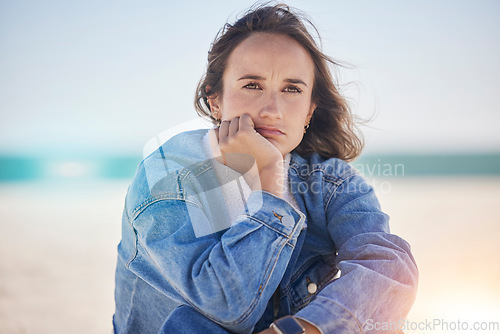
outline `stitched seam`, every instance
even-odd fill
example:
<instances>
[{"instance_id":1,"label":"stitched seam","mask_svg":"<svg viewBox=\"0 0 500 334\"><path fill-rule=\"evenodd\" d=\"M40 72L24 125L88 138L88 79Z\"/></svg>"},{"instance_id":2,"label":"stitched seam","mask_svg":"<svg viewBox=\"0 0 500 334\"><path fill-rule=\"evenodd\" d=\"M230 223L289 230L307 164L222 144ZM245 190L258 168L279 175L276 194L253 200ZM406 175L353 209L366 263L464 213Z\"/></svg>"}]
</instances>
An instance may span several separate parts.
<instances>
[{"instance_id":1,"label":"stitched seam","mask_svg":"<svg viewBox=\"0 0 500 334\"><path fill-rule=\"evenodd\" d=\"M335 305L342 309L350 315L355 321L358 326L360 333L363 334L362 326L357 318L352 312L342 305L330 299L325 298L320 296L318 296L317 299L322 299Z\"/></svg>"},{"instance_id":2,"label":"stitched seam","mask_svg":"<svg viewBox=\"0 0 500 334\"><path fill-rule=\"evenodd\" d=\"M277 229L273 227L267 223L261 220L251 216L246 215L242 215L261 224L267 227L273 231L284 237L288 239L288 240L292 238L288 235ZM293 233L293 229L291 233L290 232L291 236Z\"/></svg>"},{"instance_id":3,"label":"stitched seam","mask_svg":"<svg viewBox=\"0 0 500 334\"><path fill-rule=\"evenodd\" d=\"M191 173L195 177L197 177L212 167L212 162L208 161L198 166L194 170L189 170L185 168L179 173L178 178L179 193L171 194L165 194L148 198L137 207L133 210L132 214L135 220L139 214L148 206L153 203L160 200L183 200L188 202L184 195L182 183Z\"/></svg>"},{"instance_id":4,"label":"stitched seam","mask_svg":"<svg viewBox=\"0 0 500 334\"><path fill-rule=\"evenodd\" d=\"M349 178L353 176L359 174L355 171L347 171L343 174L338 177L328 174L326 170L320 166L317 166L313 169L306 175L301 175L298 170L297 166L295 164L292 166L290 166L290 169L294 169L296 176L300 179L304 181L308 179L312 173L317 172L322 172L321 179L322 177L323 182L327 182L338 187L333 187L333 191L324 205L325 212L333 196L339 187Z\"/></svg>"},{"instance_id":5,"label":"stitched seam","mask_svg":"<svg viewBox=\"0 0 500 334\"><path fill-rule=\"evenodd\" d=\"M138 239L137 232L132 223L129 217L126 202L125 205L125 209L124 209L126 217L128 223L132 229L134 233L135 238L134 247L134 253L131 255L129 260L125 264L127 269L128 269L131 263L136 257L138 253L138 245L137 247Z\"/></svg>"},{"instance_id":6,"label":"stitched seam","mask_svg":"<svg viewBox=\"0 0 500 334\"><path fill-rule=\"evenodd\" d=\"M342 183L337 186L339 187L336 187L328 199L325 205L325 212L326 210L327 212L326 208L327 209L331 202L332 197L336 194L338 189L350 178L356 174L353 174L348 177L349 178L343 179Z\"/></svg>"},{"instance_id":7,"label":"stitched seam","mask_svg":"<svg viewBox=\"0 0 500 334\"><path fill-rule=\"evenodd\" d=\"M310 303L314 298L317 295L309 295L305 297L304 298L301 303L294 307L297 311L297 312L301 310L306 307L306 306L310 304ZM293 301L292 302L293 304Z\"/></svg>"},{"instance_id":8,"label":"stitched seam","mask_svg":"<svg viewBox=\"0 0 500 334\"><path fill-rule=\"evenodd\" d=\"M154 265L158 270L158 271L161 275L176 291L189 305L199 312L215 322L217 322L216 320L209 315L204 312L195 305L191 303L189 299L172 281L168 279L168 277L164 275L160 267L154 259L149 253L147 247L145 247L139 242L144 250L144 251L151 260Z\"/></svg>"},{"instance_id":9,"label":"stitched seam","mask_svg":"<svg viewBox=\"0 0 500 334\"><path fill-rule=\"evenodd\" d=\"M302 265L299 269L290 279L290 283L292 283L296 280L297 280L299 276L300 276L309 268L310 264L316 262L318 258L322 258L322 255L320 254L317 255L311 258Z\"/></svg>"},{"instance_id":10,"label":"stitched seam","mask_svg":"<svg viewBox=\"0 0 500 334\"><path fill-rule=\"evenodd\" d=\"M295 170L296 174L300 179L305 180L310 177L312 173L318 172L322 172L322 178L329 182L336 183L337 185L337 181L341 181L343 179L342 178L331 175L326 172L324 168L316 167L311 170L305 175L301 175L301 173L299 173L298 168L294 166L290 167L290 168Z\"/></svg>"},{"instance_id":11,"label":"stitched seam","mask_svg":"<svg viewBox=\"0 0 500 334\"><path fill-rule=\"evenodd\" d=\"M324 208L325 212L326 212L328 205L334 193L336 193L337 189L348 179L346 178L338 178L334 181L326 179L323 173L323 178L322 176L323 181L334 185L332 188L330 196L328 196L328 200L327 201L325 205L324 203ZM353 174L348 177L355 175Z\"/></svg>"},{"instance_id":12,"label":"stitched seam","mask_svg":"<svg viewBox=\"0 0 500 334\"><path fill-rule=\"evenodd\" d=\"M144 202L132 212L133 214L133 220L137 219L137 218L146 208L155 203L161 201L169 200L180 201L191 203L197 206L199 205L197 203L179 196L165 195L161 195L163 196L159 196L151 197Z\"/></svg>"},{"instance_id":13,"label":"stitched seam","mask_svg":"<svg viewBox=\"0 0 500 334\"><path fill-rule=\"evenodd\" d=\"M247 320L251 313L255 308L258 304L258 301L262 295L264 287L260 292L253 300L250 304L249 308L240 317L233 321L227 322L219 321L192 304L184 293L164 275L160 267L154 259L149 253L146 246L145 248L137 237L137 243L141 244L144 251L151 260L154 265L158 270L162 277L177 291L188 304L205 316L215 322L224 325L238 325L242 323ZM271 264L273 268L275 268L279 258L279 255L289 240L288 236L281 233L273 228L262 222L262 225L265 225L282 236L286 237L287 242L281 241L276 247L274 253L266 267L265 273L269 271L268 277L264 276L263 283L258 285L266 286L271 276L272 270L268 271ZM254 219L253 220L260 222L258 219ZM199 206L195 203L192 203L196 206ZM273 257L276 260L272 261ZM283 244L280 246L281 242Z\"/></svg>"},{"instance_id":14,"label":"stitched seam","mask_svg":"<svg viewBox=\"0 0 500 334\"><path fill-rule=\"evenodd\" d=\"M333 270L322 280L319 282L318 283L318 289L315 293L311 295L311 299L313 299L320 294L322 290L326 288L332 281L333 283L333 278L337 272L338 270L337 268L337 271ZM304 304L304 303L300 303L299 306L305 305ZM307 300L307 305L310 301L311 300Z\"/></svg>"},{"instance_id":15,"label":"stitched seam","mask_svg":"<svg viewBox=\"0 0 500 334\"><path fill-rule=\"evenodd\" d=\"M143 244L143 249L158 270L161 275L183 298L188 304L205 316L215 322L219 324L226 325L238 325L242 323L249 317L251 313L255 308L264 290L264 287L257 296L253 300L250 304L249 308L244 312L242 316L233 321L227 322L218 320L214 318L209 314L206 313L190 302L189 298L172 282L166 277L160 269L160 267L149 253L146 247L145 248ZM276 247L272 258L276 257L274 262L273 269L275 267L282 249L285 244L284 242L282 247L278 246ZM268 282L272 272L272 269L268 275L264 277L265 285ZM273 262L271 259L266 267L265 273ZM264 285L263 283L258 285Z\"/></svg>"},{"instance_id":16,"label":"stitched seam","mask_svg":"<svg viewBox=\"0 0 500 334\"><path fill-rule=\"evenodd\" d=\"M183 168L179 173L179 179L182 183L191 173L195 178L197 177L208 170L212 168L212 163L210 160L198 165L195 169L191 169Z\"/></svg>"},{"instance_id":17,"label":"stitched seam","mask_svg":"<svg viewBox=\"0 0 500 334\"><path fill-rule=\"evenodd\" d=\"M270 279L271 275L275 268L279 258L279 256L282 252L283 248L285 247L286 243L284 243L280 248L279 243L276 248L275 253L270 259L275 259L274 261L270 260L266 268L266 272L268 272L267 276L264 276L264 281L261 285L266 287ZM264 290L264 288L262 288L257 296L253 300L246 312L242 313L244 314L234 322L235 324L242 323L249 318L250 314L255 308L258 303L258 301L261 297ZM267 269L272 265L273 264L271 270Z\"/></svg>"},{"instance_id":18,"label":"stitched seam","mask_svg":"<svg viewBox=\"0 0 500 334\"><path fill-rule=\"evenodd\" d=\"M244 315L245 316L248 312L248 314L255 309L255 305L257 305L257 302L259 298L257 297L258 298L254 298L254 300L246 313L241 317L237 320L241 319L241 322L245 321L248 316L245 319ZM282 247L279 248L279 252L276 256L273 267L274 270L279 258L279 253L280 255L282 251L286 244L285 242ZM264 283L266 286L271 276L271 274L273 270L271 270L267 276L267 278ZM291 235L293 235L297 228L298 228L298 224L297 223L295 227L292 231ZM261 296L264 289L262 289L260 294L259 297ZM267 226L267 224L263 223L263 224ZM269 265L272 262L270 261ZM278 246L276 249L278 250Z\"/></svg>"},{"instance_id":19,"label":"stitched seam","mask_svg":"<svg viewBox=\"0 0 500 334\"><path fill-rule=\"evenodd\" d=\"M187 298L187 295L183 293L182 289L180 289L175 283L168 279L168 278L163 272L158 264L155 260L150 254L147 248L139 241L139 244L143 245L142 246L142 248L154 265L158 270L158 271L161 275L176 291L188 304L200 313L204 315L211 320L217 323L225 324L225 322L220 322L218 321L209 314L207 314L191 302L189 298ZM230 323L226 323L228 324L232 324L231 321Z\"/></svg>"},{"instance_id":20,"label":"stitched seam","mask_svg":"<svg viewBox=\"0 0 500 334\"><path fill-rule=\"evenodd\" d=\"M127 315L127 320L125 326L124 325L125 331L123 332L128 332L130 328L131 325L130 320L131 322L132 305L130 305L129 311ZM134 286L132 291L130 300L130 304L132 304L133 301L135 296L137 285L137 283L139 278L137 275L134 281Z\"/></svg>"},{"instance_id":21,"label":"stitched seam","mask_svg":"<svg viewBox=\"0 0 500 334\"><path fill-rule=\"evenodd\" d=\"M327 287L339 270L337 267L332 267L328 274L322 280L318 282L317 287L318 285L318 290L313 294L307 295L303 301L298 303L296 307L297 308L301 309L310 303L311 299L318 295L323 289ZM286 293L290 292L290 297L291 301L295 304L294 299L292 299L293 286L297 279L309 268L312 261L317 258L323 256L319 255L314 257L309 260L299 269L300 273L295 274L290 280L288 287L287 285Z\"/></svg>"},{"instance_id":22,"label":"stitched seam","mask_svg":"<svg viewBox=\"0 0 500 334\"><path fill-rule=\"evenodd\" d=\"M335 182L335 184L338 179L341 183L343 179L347 178L354 174L358 174L357 173L356 171L351 169L346 171L338 176L336 176L330 173L326 170L326 168L321 165L317 165L305 175L301 175L298 170L298 164L295 163L290 165L290 169L294 169L296 172L297 176L303 180L304 180L310 176L313 172L316 172L321 171L326 176L325 178L330 182Z\"/></svg>"},{"instance_id":23,"label":"stitched seam","mask_svg":"<svg viewBox=\"0 0 500 334\"><path fill-rule=\"evenodd\" d=\"M277 254L273 254L271 259L275 258L273 265L273 269L269 271L269 273L266 278L262 285L265 286L268 284L271 274L276 266L279 258L279 254L281 254L284 247L288 244L293 248L294 248L289 242L292 236L298 227L297 223L292 231L290 237L286 236L286 242L280 247L276 247ZM253 310L254 310L261 295L265 288L263 288L258 296L254 299L249 307L245 313L233 323L241 323L247 320ZM285 236L280 232L273 228L267 224L259 220L249 216L246 217L250 217L249 218L261 223L261 224L266 226L280 235ZM266 268L267 273L269 267L273 261L269 261L269 263Z\"/></svg>"}]
</instances>

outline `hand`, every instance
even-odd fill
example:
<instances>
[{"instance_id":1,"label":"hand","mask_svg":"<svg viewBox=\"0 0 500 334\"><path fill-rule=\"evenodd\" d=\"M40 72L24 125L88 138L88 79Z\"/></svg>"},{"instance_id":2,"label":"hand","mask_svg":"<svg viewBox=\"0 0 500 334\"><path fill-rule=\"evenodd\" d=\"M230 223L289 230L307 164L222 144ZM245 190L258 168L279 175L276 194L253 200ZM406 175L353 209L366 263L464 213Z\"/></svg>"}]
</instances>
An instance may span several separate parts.
<instances>
[{"instance_id":1,"label":"hand","mask_svg":"<svg viewBox=\"0 0 500 334\"><path fill-rule=\"evenodd\" d=\"M260 171L261 170L284 160L280 152L274 145L261 135L254 129L254 123L249 114L244 114L239 117L236 117L231 120L225 120L221 123L220 127L216 133L218 137L220 149L223 154L236 153L243 153L248 154L254 158Z\"/></svg>"},{"instance_id":2,"label":"hand","mask_svg":"<svg viewBox=\"0 0 500 334\"><path fill-rule=\"evenodd\" d=\"M280 151L270 142L254 129L254 122L248 114L244 114L231 120L226 120L222 122L220 128L216 129L216 133L222 155L223 155L225 165L239 172L243 173L251 169L249 165L254 163L247 158L241 159L245 156L254 158L257 168L257 178L259 182L248 182L253 190L260 189L270 192L277 196L281 197L282 193L284 177L283 164L283 158Z\"/></svg>"}]
</instances>

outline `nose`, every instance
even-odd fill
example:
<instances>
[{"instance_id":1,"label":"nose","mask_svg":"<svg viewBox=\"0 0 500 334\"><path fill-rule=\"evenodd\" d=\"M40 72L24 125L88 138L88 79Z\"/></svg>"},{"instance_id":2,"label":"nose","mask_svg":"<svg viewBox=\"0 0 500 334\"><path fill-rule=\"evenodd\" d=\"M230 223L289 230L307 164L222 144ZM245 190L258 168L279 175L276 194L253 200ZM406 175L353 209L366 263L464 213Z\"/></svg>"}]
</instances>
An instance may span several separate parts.
<instances>
[{"instance_id":1,"label":"nose","mask_svg":"<svg viewBox=\"0 0 500 334\"><path fill-rule=\"evenodd\" d=\"M262 107L259 113L259 116L263 118L268 118L281 119L282 117L282 112L280 104L279 95L279 91L278 93L272 92L274 93L265 94L267 95L263 97L263 102Z\"/></svg>"}]
</instances>

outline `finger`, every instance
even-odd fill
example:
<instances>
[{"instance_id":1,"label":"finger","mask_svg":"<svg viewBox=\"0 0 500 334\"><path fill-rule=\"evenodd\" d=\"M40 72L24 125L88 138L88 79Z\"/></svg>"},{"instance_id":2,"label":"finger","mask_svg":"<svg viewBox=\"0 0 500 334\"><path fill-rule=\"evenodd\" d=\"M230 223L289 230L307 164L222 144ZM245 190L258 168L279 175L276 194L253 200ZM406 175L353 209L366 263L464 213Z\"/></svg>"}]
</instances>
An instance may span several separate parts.
<instances>
[{"instance_id":1,"label":"finger","mask_svg":"<svg viewBox=\"0 0 500 334\"><path fill-rule=\"evenodd\" d=\"M221 141L219 139L219 129L218 127L214 129L215 134L216 136L217 142Z\"/></svg>"},{"instance_id":2,"label":"finger","mask_svg":"<svg viewBox=\"0 0 500 334\"><path fill-rule=\"evenodd\" d=\"M231 136L237 133L239 129L239 125L240 117L236 117L232 119L230 124L229 127L229 134L227 135Z\"/></svg>"},{"instance_id":3,"label":"finger","mask_svg":"<svg viewBox=\"0 0 500 334\"><path fill-rule=\"evenodd\" d=\"M252 119L249 114L245 113L240 116L240 121L239 126L241 130L247 130L254 129L254 123Z\"/></svg>"},{"instance_id":4,"label":"finger","mask_svg":"<svg viewBox=\"0 0 500 334\"><path fill-rule=\"evenodd\" d=\"M219 128L219 143L222 139L223 142L227 137L229 132L229 128L230 122L227 120L225 120L221 122L221 124Z\"/></svg>"}]
</instances>

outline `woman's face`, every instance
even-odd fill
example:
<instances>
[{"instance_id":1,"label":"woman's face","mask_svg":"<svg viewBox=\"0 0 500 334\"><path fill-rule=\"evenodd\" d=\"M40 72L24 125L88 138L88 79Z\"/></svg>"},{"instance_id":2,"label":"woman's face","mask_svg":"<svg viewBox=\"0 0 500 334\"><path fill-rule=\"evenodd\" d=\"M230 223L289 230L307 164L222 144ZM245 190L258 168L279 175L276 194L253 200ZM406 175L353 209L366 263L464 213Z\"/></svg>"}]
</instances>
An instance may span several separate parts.
<instances>
[{"instance_id":1,"label":"woman's face","mask_svg":"<svg viewBox=\"0 0 500 334\"><path fill-rule=\"evenodd\" d=\"M268 33L253 33L236 47L230 55L226 69L223 75L223 91L219 98L213 99L212 104L217 106L222 120L230 120L245 113L250 115L255 125L255 130L277 147L283 156L290 152L300 144L304 134L304 128L316 107L311 100L314 78L314 63L308 52L296 41L288 36Z\"/></svg>"}]
</instances>

